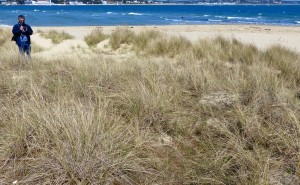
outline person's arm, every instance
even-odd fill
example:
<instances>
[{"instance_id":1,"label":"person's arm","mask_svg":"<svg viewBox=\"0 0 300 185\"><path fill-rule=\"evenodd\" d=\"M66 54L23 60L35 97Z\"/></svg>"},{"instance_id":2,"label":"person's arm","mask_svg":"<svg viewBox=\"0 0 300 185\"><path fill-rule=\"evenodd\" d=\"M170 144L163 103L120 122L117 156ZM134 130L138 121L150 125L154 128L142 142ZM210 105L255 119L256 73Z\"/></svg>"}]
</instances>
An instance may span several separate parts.
<instances>
[{"instance_id":1,"label":"person's arm","mask_svg":"<svg viewBox=\"0 0 300 185\"><path fill-rule=\"evenodd\" d=\"M26 31L28 35L32 35L33 33L33 32L32 28L28 25L27 26L27 30Z\"/></svg>"},{"instance_id":2,"label":"person's arm","mask_svg":"<svg viewBox=\"0 0 300 185\"><path fill-rule=\"evenodd\" d=\"M12 32L15 36L16 35L20 34L21 30L20 31L20 26L18 25L14 25L13 30L12 28Z\"/></svg>"}]
</instances>

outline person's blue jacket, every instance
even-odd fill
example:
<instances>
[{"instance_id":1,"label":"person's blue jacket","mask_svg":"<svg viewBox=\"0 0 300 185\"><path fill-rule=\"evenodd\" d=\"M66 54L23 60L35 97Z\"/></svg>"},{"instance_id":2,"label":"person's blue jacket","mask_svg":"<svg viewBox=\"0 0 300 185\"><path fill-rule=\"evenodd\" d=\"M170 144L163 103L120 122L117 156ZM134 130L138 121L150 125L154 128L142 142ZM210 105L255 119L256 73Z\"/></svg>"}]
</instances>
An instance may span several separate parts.
<instances>
[{"instance_id":1,"label":"person's blue jacket","mask_svg":"<svg viewBox=\"0 0 300 185\"><path fill-rule=\"evenodd\" d=\"M28 25L24 23L23 24L19 23L15 25L14 24L12 31L12 32L15 37L16 44L20 46L21 44L20 36L22 35L22 34L27 36L28 38L27 44L28 44L32 43L30 41L30 35L34 34L33 33L33 32L32 28ZM22 26L27 28L25 32L22 32L20 29L21 25Z\"/></svg>"}]
</instances>

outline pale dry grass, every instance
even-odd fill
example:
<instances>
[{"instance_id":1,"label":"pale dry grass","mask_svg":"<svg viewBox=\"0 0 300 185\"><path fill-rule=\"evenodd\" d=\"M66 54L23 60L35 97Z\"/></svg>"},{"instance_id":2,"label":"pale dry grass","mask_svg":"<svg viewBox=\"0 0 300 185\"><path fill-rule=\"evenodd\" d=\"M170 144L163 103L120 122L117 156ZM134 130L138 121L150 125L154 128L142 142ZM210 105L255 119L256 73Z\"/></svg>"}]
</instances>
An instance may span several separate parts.
<instances>
[{"instance_id":1,"label":"pale dry grass","mask_svg":"<svg viewBox=\"0 0 300 185\"><path fill-rule=\"evenodd\" d=\"M12 34L9 29L0 29L0 47L2 45L7 41L12 38L13 35Z\"/></svg>"},{"instance_id":2,"label":"pale dry grass","mask_svg":"<svg viewBox=\"0 0 300 185\"><path fill-rule=\"evenodd\" d=\"M32 41L31 44L31 51L34 53L36 53L44 51L45 49L36 43L37 42Z\"/></svg>"},{"instance_id":3,"label":"pale dry grass","mask_svg":"<svg viewBox=\"0 0 300 185\"><path fill-rule=\"evenodd\" d=\"M149 30L148 31L144 31L137 34L133 42L136 47L135 49L138 50L144 50L150 45L148 44L154 40L159 39L163 37L163 33L162 35L159 31Z\"/></svg>"},{"instance_id":4,"label":"pale dry grass","mask_svg":"<svg viewBox=\"0 0 300 185\"><path fill-rule=\"evenodd\" d=\"M110 38L109 42L112 48L116 50L117 49L123 44L129 44L134 41L133 40L135 36L135 33L131 30L127 28L122 28L118 27L110 36Z\"/></svg>"},{"instance_id":5,"label":"pale dry grass","mask_svg":"<svg viewBox=\"0 0 300 185\"><path fill-rule=\"evenodd\" d=\"M64 32L59 32L55 30L49 30L51 31L43 32L39 31L38 33L43 37L47 39L51 39L52 43L54 44L58 44L64 41L65 40L73 39L74 37L68 33Z\"/></svg>"},{"instance_id":6,"label":"pale dry grass","mask_svg":"<svg viewBox=\"0 0 300 185\"><path fill-rule=\"evenodd\" d=\"M112 35L117 43L132 45L137 54L134 58L118 61L97 55L93 56L66 57L60 60L42 60L34 57L31 63L22 68L16 65L15 53L9 53L10 41L0 47L1 75L0 90L0 184L10 184L16 180L21 184L299 184L299 139L300 101L298 96L300 83L299 72L300 59L299 55L279 46L272 47L263 52L251 45L247 45L220 37L210 40L202 40L194 44L180 37L170 38L163 36L163 41L157 35L149 41L139 34L129 34L131 39L124 41L119 30ZM161 45L161 51L156 49L157 45Z\"/></svg>"},{"instance_id":7,"label":"pale dry grass","mask_svg":"<svg viewBox=\"0 0 300 185\"><path fill-rule=\"evenodd\" d=\"M108 36L104 34L102 30L98 28L97 28L93 30L92 31L89 35L85 36L85 38L84 39L89 46L95 46L99 43L107 38Z\"/></svg>"}]
</instances>

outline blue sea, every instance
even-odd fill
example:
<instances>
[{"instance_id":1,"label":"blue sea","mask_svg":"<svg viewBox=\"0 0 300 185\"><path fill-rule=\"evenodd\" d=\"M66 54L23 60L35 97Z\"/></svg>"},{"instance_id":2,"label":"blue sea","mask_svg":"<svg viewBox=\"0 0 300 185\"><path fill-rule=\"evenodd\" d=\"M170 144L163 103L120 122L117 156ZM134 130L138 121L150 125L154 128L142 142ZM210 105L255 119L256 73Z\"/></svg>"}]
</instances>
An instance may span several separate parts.
<instances>
[{"instance_id":1,"label":"blue sea","mask_svg":"<svg viewBox=\"0 0 300 185\"><path fill-rule=\"evenodd\" d=\"M300 26L300 5L95 5L87 5L79 6L74 5L48 6L27 5L23 6L0 6L0 25L13 25L17 20L17 16L21 14L25 15L29 24L33 26L78 26L123 25L177 25L222 24L250 24L273 25L296 26Z\"/></svg>"}]
</instances>

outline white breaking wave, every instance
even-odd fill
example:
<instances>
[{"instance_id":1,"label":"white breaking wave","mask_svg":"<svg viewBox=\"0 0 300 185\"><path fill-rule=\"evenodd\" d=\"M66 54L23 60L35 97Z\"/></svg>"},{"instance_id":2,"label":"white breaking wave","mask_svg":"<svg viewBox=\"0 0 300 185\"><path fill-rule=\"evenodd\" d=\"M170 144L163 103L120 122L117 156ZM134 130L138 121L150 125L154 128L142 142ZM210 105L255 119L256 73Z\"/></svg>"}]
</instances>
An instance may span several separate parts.
<instances>
[{"instance_id":1,"label":"white breaking wave","mask_svg":"<svg viewBox=\"0 0 300 185\"><path fill-rule=\"evenodd\" d=\"M187 23L210 23L207 21L184 21Z\"/></svg>"},{"instance_id":2,"label":"white breaking wave","mask_svg":"<svg viewBox=\"0 0 300 185\"><path fill-rule=\"evenodd\" d=\"M242 17L227 17L227 19L242 19Z\"/></svg>"},{"instance_id":3,"label":"white breaking wave","mask_svg":"<svg viewBox=\"0 0 300 185\"><path fill-rule=\"evenodd\" d=\"M130 13L127 14L129 15L144 15L141 13L130 12Z\"/></svg>"},{"instance_id":4,"label":"white breaking wave","mask_svg":"<svg viewBox=\"0 0 300 185\"><path fill-rule=\"evenodd\" d=\"M233 19L244 20L242 19L249 20L254 20L258 18L243 17L227 17L227 19Z\"/></svg>"},{"instance_id":5,"label":"white breaking wave","mask_svg":"<svg viewBox=\"0 0 300 185\"><path fill-rule=\"evenodd\" d=\"M213 22L222 22L222 20L209 19L208 20L208 21Z\"/></svg>"},{"instance_id":6,"label":"white breaking wave","mask_svg":"<svg viewBox=\"0 0 300 185\"><path fill-rule=\"evenodd\" d=\"M166 18L164 20L168 21L179 22L183 20L177 19L170 19Z\"/></svg>"},{"instance_id":7,"label":"white breaking wave","mask_svg":"<svg viewBox=\"0 0 300 185\"><path fill-rule=\"evenodd\" d=\"M116 14L118 13L112 12L106 12L106 14Z\"/></svg>"},{"instance_id":8,"label":"white breaking wave","mask_svg":"<svg viewBox=\"0 0 300 185\"><path fill-rule=\"evenodd\" d=\"M300 21L294 21L298 24L300 24Z\"/></svg>"}]
</instances>

